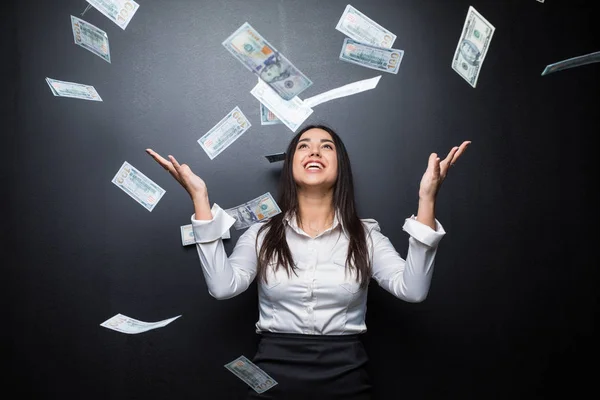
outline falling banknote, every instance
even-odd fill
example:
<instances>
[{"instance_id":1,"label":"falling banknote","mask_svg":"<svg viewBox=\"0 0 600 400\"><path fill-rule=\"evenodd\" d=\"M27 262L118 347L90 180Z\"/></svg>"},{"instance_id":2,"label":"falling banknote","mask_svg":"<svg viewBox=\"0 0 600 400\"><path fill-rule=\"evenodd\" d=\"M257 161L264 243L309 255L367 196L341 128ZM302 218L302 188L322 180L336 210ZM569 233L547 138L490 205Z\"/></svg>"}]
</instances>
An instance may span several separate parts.
<instances>
[{"instance_id":1,"label":"falling banknote","mask_svg":"<svg viewBox=\"0 0 600 400\"><path fill-rule=\"evenodd\" d=\"M182 316L181 315L160 321L156 322L145 322L120 314L116 314L116 315L101 323L100 326L123 333L132 334L136 334L163 327Z\"/></svg>"},{"instance_id":2,"label":"falling banknote","mask_svg":"<svg viewBox=\"0 0 600 400\"><path fill-rule=\"evenodd\" d=\"M480 14L470 5L463 28L461 36L456 49L452 63L452 68L475 89L482 65L487 53L495 28Z\"/></svg>"},{"instance_id":3,"label":"falling banknote","mask_svg":"<svg viewBox=\"0 0 600 400\"><path fill-rule=\"evenodd\" d=\"M286 152L279 152L281 153L277 153L266 155L265 154L265 158L271 163L282 161L284 161L286 156Z\"/></svg>"},{"instance_id":4,"label":"falling banknote","mask_svg":"<svg viewBox=\"0 0 600 400\"><path fill-rule=\"evenodd\" d=\"M269 192L268 192L260 196L241 205L229 209L223 210L228 214L235 219L234 228L237 230L244 229L256 223L281 213L281 210Z\"/></svg>"},{"instance_id":5,"label":"falling banknote","mask_svg":"<svg viewBox=\"0 0 600 400\"><path fill-rule=\"evenodd\" d=\"M251 94L280 120L284 124L290 129L295 132L304 121L313 113L313 109L304 105L301 99L296 96L290 100L284 100L268 85L259 78L257 85L251 90Z\"/></svg>"},{"instance_id":6,"label":"falling banknote","mask_svg":"<svg viewBox=\"0 0 600 400\"><path fill-rule=\"evenodd\" d=\"M239 108L240 107L236 107L230 112L203 136L197 141L204 150L211 160L215 158L251 127L251 124Z\"/></svg>"},{"instance_id":7,"label":"falling banknote","mask_svg":"<svg viewBox=\"0 0 600 400\"><path fill-rule=\"evenodd\" d=\"M258 393L263 393L278 383L264 371L257 366L244 356L241 356L226 364L225 367L252 388Z\"/></svg>"},{"instance_id":8,"label":"falling banknote","mask_svg":"<svg viewBox=\"0 0 600 400\"><path fill-rule=\"evenodd\" d=\"M46 81L50 88L54 96L74 98L102 102L101 98L93 86L76 83L57 80L47 77Z\"/></svg>"},{"instance_id":9,"label":"falling banknote","mask_svg":"<svg viewBox=\"0 0 600 400\"><path fill-rule=\"evenodd\" d=\"M246 22L231 35L222 44L227 50L260 78L275 90L276 93L286 100L292 99L311 85L312 81L309 79L260 35L255 29Z\"/></svg>"},{"instance_id":10,"label":"falling banknote","mask_svg":"<svg viewBox=\"0 0 600 400\"><path fill-rule=\"evenodd\" d=\"M600 51L598 52L590 53L588 54L571 58L555 63L546 66L544 70L541 75L544 76L551 73L563 70L580 66L588 64L600 62Z\"/></svg>"},{"instance_id":11,"label":"falling banknote","mask_svg":"<svg viewBox=\"0 0 600 400\"><path fill-rule=\"evenodd\" d=\"M379 47L391 48L396 38L395 35L372 20L352 6L348 4L345 9L336 27L336 29L355 41L368 44Z\"/></svg>"},{"instance_id":12,"label":"falling banknote","mask_svg":"<svg viewBox=\"0 0 600 400\"><path fill-rule=\"evenodd\" d=\"M261 125L271 125L282 124L282 121L277 118L277 116L261 103L260 104L260 109Z\"/></svg>"},{"instance_id":13,"label":"falling banknote","mask_svg":"<svg viewBox=\"0 0 600 400\"><path fill-rule=\"evenodd\" d=\"M349 38L345 38L339 58L340 60L355 64L380 71L397 74L398 70L404 54L403 50L387 48L377 47L358 42Z\"/></svg>"},{"instance_id":14,"label":"falling banknote","mask_svg":"<svg viewBox=\"0 0 600 400\"><path fill-rule=\"evenodd\" d=\"M89 51L110 63L111 61L109 44L107 35L104 31L89 23L77 17L71 16L72 29L75 43L76 44Z\"/></svg>"},{"instance_id":15,"label":"falling banknote","mask_svg":"<svg viewBox=\"0 0 600 400\"><path fill-rule=\"evenodd\" d=\"M124 30L125 30L127 26L139 7L139 4L132 0L85 0L91 5Z\"/></svg>"},{"instance_id":16,"label":"falling banknote","mask_svg":"<svg viewBox=\"0 0 600 400\"><path fill-rule=\"evenodd\" d=\"M149 211L152 211L166 191L156 184L142 173L126 161L125 161L117 173L112 180L112 182Z\"/></svg>"}]
</instances>

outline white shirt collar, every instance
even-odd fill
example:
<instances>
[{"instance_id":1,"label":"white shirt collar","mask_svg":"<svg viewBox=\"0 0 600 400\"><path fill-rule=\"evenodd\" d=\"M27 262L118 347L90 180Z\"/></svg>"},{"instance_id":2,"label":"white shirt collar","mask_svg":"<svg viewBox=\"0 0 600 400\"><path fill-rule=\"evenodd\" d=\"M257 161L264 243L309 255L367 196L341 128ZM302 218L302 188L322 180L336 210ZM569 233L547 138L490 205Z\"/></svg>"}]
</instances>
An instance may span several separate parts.
<instances>
[{"instance_id":1,"label":"white shirt collar","mask_svg":"<svg viewBox=\"0 0 600 400\"><path fill-rule=\"evenodd\" d=\"M297 221L296 215L293 211L288 211L285 215L283 219L291 229L292 228L296 233L311 237L298 226ZM335 230L338 226L347 238L349 239L348 235L343 227L343 223L340 216L338 211L335 211L334 217L332 225L327 229L317 235L316 238L330 231Z\"/></svg>"}]
</instances>

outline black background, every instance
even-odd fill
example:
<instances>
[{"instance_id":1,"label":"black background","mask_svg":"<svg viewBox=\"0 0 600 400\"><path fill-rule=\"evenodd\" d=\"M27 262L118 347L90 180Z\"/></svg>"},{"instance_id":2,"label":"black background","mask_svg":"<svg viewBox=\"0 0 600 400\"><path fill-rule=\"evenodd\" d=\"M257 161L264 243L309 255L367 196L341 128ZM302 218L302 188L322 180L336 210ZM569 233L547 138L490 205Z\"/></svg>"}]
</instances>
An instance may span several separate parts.
<instances>
[{"instance_id":1,"label":"black background","mask_svg":"<svg viewBox=\"0 0 600 400\"><path fill-rule=\"evenodd\" d=\"M80 16L87 4L84 0L6 2L2 39L3 125L2 202L6 202L2 233L8 316L1 328L7 351L5 379L17 398L110 399L238 399L246 392L246 385L222 366L242 354L252 357L256 346L257 286L232 299L218 302L208 294L195 248L182 246L178 227L189 223L193 208L185 191L143 151L148 147L189 164L207 183L211 200L226 209L269 191L275 194L281 163L269 164L264 155L283 151L293 133L284 125L260 126L258 101L249 93L257 78L227 52L221 43L246 20L314 82L300 97L305 98L354 81L373 77L381 73L337 60L344 35L334 29L347 1L139 0L140 8L124 31L92 7L82 18L108 32L112 59L111 64L74 44L69 15ZM398 36L393 47L406 51L398 75L384 73L376 89L319 105L306 123L327 123L342 136L352 159L359 210L362 218L375 218L402 256L406 253L408 235L400 229L405 218L416 212L418 185L432 151L442 155L465 139L473 143L451 172L438 197L437 216L448 233L440 244L430 295L422 304L403 303L374 284L370 287L365 340L377 399L542 399L562 395L574 398L595 387L595 313L598 308L596 241L598 100L600 71L598 63L540 76L546 64L600 50L599 29L591 2L518 0L507 1L357 0L352 5ZM471 87L449 66L470 4L496 27L476 88ZM212 162L195 141L238 105L253 126ZM151 213L110 182L124 160L130 162L167 191ZM166 327L136 335L118 333L98 325L118 313L148 322L183 315ZM94 85L104 102L54 97L43 79L48 78ZM234 231L225 245L229 253L242 231Z\"/></svg>"}]
</instances>

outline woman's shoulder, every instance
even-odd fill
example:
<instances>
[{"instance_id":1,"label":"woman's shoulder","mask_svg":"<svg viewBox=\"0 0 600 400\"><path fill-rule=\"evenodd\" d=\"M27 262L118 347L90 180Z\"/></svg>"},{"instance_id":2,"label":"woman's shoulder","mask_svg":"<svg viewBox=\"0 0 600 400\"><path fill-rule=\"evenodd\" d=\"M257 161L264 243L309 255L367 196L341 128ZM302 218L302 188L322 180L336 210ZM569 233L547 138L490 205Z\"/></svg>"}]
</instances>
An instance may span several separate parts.
<instances>
[{"instance_id":1,"label":"woman's shoulder","mask_svg":"<svg viewBox=\"0 0 600 400\"><path fill-rule=\"evenodd\" d=\"M368 233L375 231L380 232L381 230L379 223L375 219L369 218L363 218L365 219L361 219L361 221L367 232Z\"/></svg>"}]
</instances>

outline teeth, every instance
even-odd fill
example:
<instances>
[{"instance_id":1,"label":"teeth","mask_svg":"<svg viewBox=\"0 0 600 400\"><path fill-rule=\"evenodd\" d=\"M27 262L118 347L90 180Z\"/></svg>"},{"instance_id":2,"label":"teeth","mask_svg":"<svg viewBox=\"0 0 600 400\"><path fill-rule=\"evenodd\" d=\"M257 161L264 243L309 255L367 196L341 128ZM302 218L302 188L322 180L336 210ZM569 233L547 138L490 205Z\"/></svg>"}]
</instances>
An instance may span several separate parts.
<instances>
[{"instance_id":1,"label":"teeth","mask_svg":"<svg viewBox=\"0 0 600 400\"><path fill-rule=\"evenodd\" d=\"M320 164L315 162L310 162L312 163L308 163L305 168L307 169L313 167L317 167L319 170L321 167L321 165Z\"/></svg>"}]
</instances>

